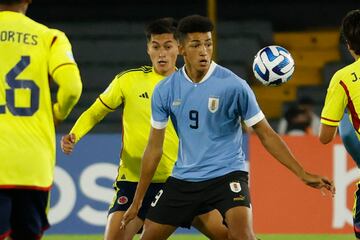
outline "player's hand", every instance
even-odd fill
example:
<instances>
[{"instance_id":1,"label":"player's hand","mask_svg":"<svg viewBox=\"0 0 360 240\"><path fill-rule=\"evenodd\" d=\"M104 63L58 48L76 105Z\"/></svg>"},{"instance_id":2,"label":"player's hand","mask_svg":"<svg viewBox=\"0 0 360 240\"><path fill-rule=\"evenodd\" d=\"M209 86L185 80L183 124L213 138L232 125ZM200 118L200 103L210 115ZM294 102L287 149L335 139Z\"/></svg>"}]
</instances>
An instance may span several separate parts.
<instances>
[{"instance_id":1,"label":"player's hand","mask_svg":"<svg viewBox=\"0 0 360 240\"><path fill-rule=\"evenodd\" d=\"M76 139L76 138L75 134L71 133L72 134L64 135L61 139L61 147L62 151L66 154L71 154L74 148L75 143Z\"/></svg>"},{"instance_id":2,"label":"player's hand","mask_svg":"<svg viewBox=\"0 0 360 240\"><path fill-rule=\"evenodd\" d=\"M139 208L140 207L132 203L125 213L122 218L121 223L120 229L125 229L126 225L137 216Z\"/></svg>"},{"instance_id":3,"label":"player's hand","mask_svg":"<svg viewBox=\"0 0 360 240\"><path fill-rule=\"evenodd\" d=\"M336 191L333 182L328 179L328 178L305 172L305 176L304 174L302 181L303 179L304 183L311 187L322 190L322 189L326 189L327 190L333 195L334 195Z\"/></svg>"}]
</instances>

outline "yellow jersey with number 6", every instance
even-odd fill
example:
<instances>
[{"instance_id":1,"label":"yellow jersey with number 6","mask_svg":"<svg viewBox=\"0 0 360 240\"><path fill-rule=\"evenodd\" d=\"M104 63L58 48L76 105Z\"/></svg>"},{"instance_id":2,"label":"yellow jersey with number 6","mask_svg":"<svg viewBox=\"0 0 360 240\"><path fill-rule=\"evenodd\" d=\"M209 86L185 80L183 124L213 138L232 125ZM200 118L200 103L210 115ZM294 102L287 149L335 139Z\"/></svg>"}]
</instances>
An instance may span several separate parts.
<instances>
[{"instance_id":1,"label":"yellow jersey with number 6","mask_svg":"<svg viewBox=\"0 0 360 240\"><path fill-rule=\"evenodd\" d=\"M20 13L5 11L0 11L0 18L0 148L0 188L26 188L44 190L48 190L52 184L55 161L55 136L49 80L57 68L65 64L75 64L70 44L64 33L47 27L34 21Z\"/></svg>"}]
</instances>

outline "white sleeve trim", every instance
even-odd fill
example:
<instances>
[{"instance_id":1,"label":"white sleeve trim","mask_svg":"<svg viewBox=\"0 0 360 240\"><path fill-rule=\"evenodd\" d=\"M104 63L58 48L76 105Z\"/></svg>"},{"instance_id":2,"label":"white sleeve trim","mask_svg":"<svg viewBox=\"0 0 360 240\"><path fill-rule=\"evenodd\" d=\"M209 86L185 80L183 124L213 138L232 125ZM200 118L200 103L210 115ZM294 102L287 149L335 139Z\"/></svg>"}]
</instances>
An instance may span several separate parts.
<instances>
[{"instance_id":1,"label":"white sleeve trim","mask_svg":"<svg viewBox=\"0 0 360 240\"><path fill-rule=\"evenodd\" d=\"M168 122L162 122L154 121L152 117L151 118L151 126L156 129L162 129L166 128Z\"/></svg>"},{"instance_id":2,"label":"white sleeve trim","mask_svg":"<svg viewBox=\"0 0 360 240\"><path fill-rule=\"evenodd\" d=\"M265 118L265 116L261 110L260 112L259 112L255 115L249 119L245 120L244 121L247 126L250 127L254 125L259 122Z\"/></svg>"}]
</instances>

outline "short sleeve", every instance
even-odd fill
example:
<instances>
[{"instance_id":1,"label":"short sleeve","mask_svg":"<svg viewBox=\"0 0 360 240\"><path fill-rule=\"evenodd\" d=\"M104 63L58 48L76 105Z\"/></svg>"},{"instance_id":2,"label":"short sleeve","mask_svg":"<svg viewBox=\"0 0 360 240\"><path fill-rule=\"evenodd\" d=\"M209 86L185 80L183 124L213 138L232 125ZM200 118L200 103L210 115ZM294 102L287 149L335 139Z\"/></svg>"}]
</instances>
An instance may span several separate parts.
<instances>
[{"instance_id":1,"label":"short sleeve","mask_svg":"<svg viewBox=\"0 0 360 240\"><path fill-rule=\"evenodd\" d=\"M164 96L161 95L162 92L160 91L159 86L157 86L154 91L152 97L151 105L152 111L151 123L152 127L156 128L157 129L162 129L166 127L167 125L169 114L168 108L166 102L167 102Z\"/></svg>"},{"instance_id":2,"label":"short sleeve","mask_svg":"<svg viewBox=\"0 0 360 240\"><path fill-rule=\"evenodd\" d=\"M50 73L52 77L56 69L62 65L69 64L76 64L73 55L71 45L68 39L64 33L58 30L54 29L50 29L50 33L52 34L50 46L49 67L49 73Z\"/></svg>"},{"instance_id":3,"label":"short sleeve","mask_svg":"<svg viewBox=\"0 0 360 240\"><path fill-rule=\"evenodd\" d=\"M340 80L339 73L336 73L331 80L328 88L323 109L322 108L321 119L321 123L332 126L338 126L340 121L341 120L347 105L347 98L346 93L344 89L345 86L342 85Z\"/></svg>"},{"instance_id":4,"label":"short sleeve","mask_svg":"<svg viewBox=\"0 0 360 240\"><path fill-rule=\"evenodd\" d=\"M243 82L241 90L240 88L240 94L238 94L238 105L240 109L240 115L243 120L248 127L250 127L261 121L261 120L265 118L265 117L258 104L254 93L247 83Z\"/></svg>"}]
</instances>

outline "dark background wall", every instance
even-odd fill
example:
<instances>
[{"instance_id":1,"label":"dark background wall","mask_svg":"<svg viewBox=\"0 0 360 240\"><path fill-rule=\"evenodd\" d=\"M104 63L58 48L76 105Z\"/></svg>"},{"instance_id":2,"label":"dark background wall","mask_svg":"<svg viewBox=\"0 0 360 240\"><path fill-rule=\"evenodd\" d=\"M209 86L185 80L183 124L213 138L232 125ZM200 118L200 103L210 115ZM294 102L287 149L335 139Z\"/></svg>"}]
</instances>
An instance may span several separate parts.
<instances>
[{"instance_id":1,"label":"dark background wall","mask_svg":"<svg viewBox=\"0 0 360 240\"><path fill-rule=\"evenodd\" d=\"M34 0L27 14L37 20L49 22L54 21L112 21L116 20L137 21L145 21L159 17L170 16L178 18L195 13L205 15L207 12L207 0L201 0L166 1L162 0L157 1L151 0L113 0L97 1L75 0ZM275 31L290 30L301 30L305 28L330 27L338 26L345 13L351 9L360 8L360 0L312 1L266 1L262 0L252 1L226 0L217 0L218 20L236 20L253 19L270 20L273 24Z\"/></svg>"}]
</instances>

